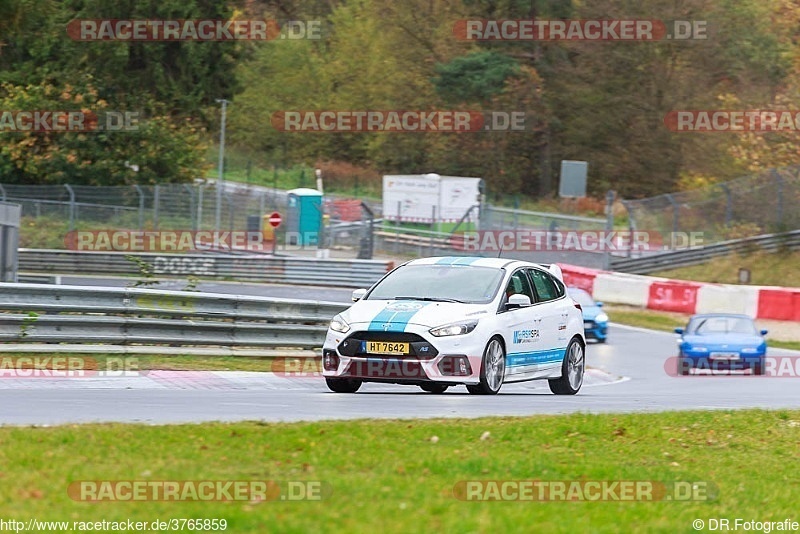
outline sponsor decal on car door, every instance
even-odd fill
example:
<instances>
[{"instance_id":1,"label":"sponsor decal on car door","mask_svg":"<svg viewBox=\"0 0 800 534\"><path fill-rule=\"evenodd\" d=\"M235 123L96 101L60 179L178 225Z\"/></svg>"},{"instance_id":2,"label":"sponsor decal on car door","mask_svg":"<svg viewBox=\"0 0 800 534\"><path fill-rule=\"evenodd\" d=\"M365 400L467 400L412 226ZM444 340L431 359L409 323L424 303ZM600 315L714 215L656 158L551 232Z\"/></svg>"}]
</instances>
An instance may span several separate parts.
<instances>
[{"instance_id":1,"label":"sponsor decal on car door","mask_svg":"<svg viewBox=\"0 0 800 534\"><path fill-rule=\"evenodd\" d=\"M543 360L549 358L549 345L546 340L547 336L543 328L541 310L539 306L532 305L528 307L504 311L500 313L499 318L504 329L504 336L507 341L506 354L506 380L512 381L529 378L541 368ZM505 303L512 294L522 294L529 297L532 303L536 301L530 282L524 270L520 269L514 272L510 278L506 288Z\"/></svg>"},{"instance_id":2,"label":"sponsor decal on car door","mask_svg":"<svg viewBox=\"0 0 800 534\"><path fill-rule=\"evenodd\" d=\"M554 369L559 368L563 359L567 343L566 339L568 314L564 307L565 299L559 299L559 289L549 274L537 269L531 268L526 270L531 280L537 303L533 306L541 320L541 329L542 337L541 350L536 356L536 360L539 366L539 370Z\"/></svg>"}]
</instances>

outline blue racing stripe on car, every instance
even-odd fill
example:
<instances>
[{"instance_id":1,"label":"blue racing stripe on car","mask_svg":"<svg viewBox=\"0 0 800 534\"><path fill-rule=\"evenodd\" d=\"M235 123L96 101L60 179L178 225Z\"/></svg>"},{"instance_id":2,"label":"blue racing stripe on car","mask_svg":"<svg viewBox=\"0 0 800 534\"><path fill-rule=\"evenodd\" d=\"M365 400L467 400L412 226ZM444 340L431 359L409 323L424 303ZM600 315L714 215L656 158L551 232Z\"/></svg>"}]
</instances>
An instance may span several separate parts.
<instances>
[{"instance_id":1,"label":"blue racing stripe on car","mask_svg":"<svg viewBox=\"0 0 800 534\"><path fill-rule=\"evenodd\" d=\"M526 352L508 353L506 360L506 366L509 367L549 363L554 363L562 361L566 352L566 347L563 348L537 351Z\"/></svg>"},{"instance_id":2,"label":"blue racing stripe on car","mask_svg":"<svg viewBox=\"0 0 800 534\"><path fill-rule=\"evenodd\" d=\"M368 327L368 331L403 332L411 319L417 312L430 303L408 301L410 302L396 302L388 305L372 319Z\"/></svg>"}]
</instances>

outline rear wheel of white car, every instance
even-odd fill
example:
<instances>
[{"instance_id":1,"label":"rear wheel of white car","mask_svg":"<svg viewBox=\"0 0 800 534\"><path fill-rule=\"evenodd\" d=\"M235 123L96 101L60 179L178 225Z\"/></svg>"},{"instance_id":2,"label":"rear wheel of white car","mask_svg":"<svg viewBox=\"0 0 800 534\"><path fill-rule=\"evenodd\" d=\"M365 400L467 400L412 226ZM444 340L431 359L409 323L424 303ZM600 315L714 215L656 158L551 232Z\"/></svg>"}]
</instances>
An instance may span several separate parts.
<instances>
[{"instance_id":1,"label":"rear wheel of white car","mask_svg":"<svg viewBox=\"0 0 800 534\"><path fill-rule=\"evenodd\" d=\"M442 394L447 390L449 386L441 384L432 383L430 384L423 384L419 386L423 391L434 394Z\"/></svg>"},{"instance_id":2,"label":"rear wheel of white car","mask_svg":"<svg viewBox=\"0 0 800 534\"><path fill-rule=\"evenodd\" d=\"M331 378L326 378L326 384L331 391L338 393L354 393L362 386L362 380L353 379Z\"/></svg>"},{"instance_id":3,"label":"rear wheel of white car","mask_svg":"<svg viewBox=\"0 0 800 534\"><path fill-rule=\"evenodd\" d=\"M575 338L573 338L567 348L566 352L562 365L562 377L548 381L551 390L554 394L561 395L575 395L580 389L583 382L585 367L585 358L584 349L581 343Z\"/></svg>"},{"instance_id":4,"label":"rear wheel of white car","mask_svg":"<svg viewBox=\"0 0 800 534\"><path fill-rule=\"evenodd\" d=\"M483 355L480 376L480 383L477 385L467 385L468 392L472 394L492 395L497 394L503 384L505 372L505 351L502 344L498 338L492 338L487 345Z\"/></svg>"}]
</instances>

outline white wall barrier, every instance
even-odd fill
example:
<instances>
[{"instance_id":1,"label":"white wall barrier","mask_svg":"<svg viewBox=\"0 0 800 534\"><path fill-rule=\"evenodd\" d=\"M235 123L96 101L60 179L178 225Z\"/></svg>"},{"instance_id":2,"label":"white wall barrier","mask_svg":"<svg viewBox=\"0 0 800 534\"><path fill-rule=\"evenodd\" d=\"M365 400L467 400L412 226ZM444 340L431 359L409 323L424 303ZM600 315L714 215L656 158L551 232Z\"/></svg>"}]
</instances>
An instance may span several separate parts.
<instances>
[{"instance_id":1,"label":"white wall barrier","mask_svg":"<svg viewBox=\"0 0 800 534\"><path fill-rule=\"evenodd\" d=\"M652 278L636 275L613 273L605 273L601 272L595 277L594 284L593 297L597 300L605 302L632 305L630 306L646 307L648 302L649 288Z\"/></svg>"}]
</instances>

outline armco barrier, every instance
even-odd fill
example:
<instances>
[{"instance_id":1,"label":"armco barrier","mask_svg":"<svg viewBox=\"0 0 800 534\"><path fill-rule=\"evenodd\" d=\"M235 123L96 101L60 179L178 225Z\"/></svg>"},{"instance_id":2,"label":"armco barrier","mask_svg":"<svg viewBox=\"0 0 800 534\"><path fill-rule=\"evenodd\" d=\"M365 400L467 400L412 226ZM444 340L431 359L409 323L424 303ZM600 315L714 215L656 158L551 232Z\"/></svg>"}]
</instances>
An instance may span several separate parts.
<instances>
[{"instance_id":1,"label":"armco barrier","mask_svg":"<svg viewBox=\"0 0 800 534\"><path fill-rule=\"evenodd\" d=\"M773 252L780 250L800 250L800 229L789 232L763 235L731 240L694 248L679 250L644 256L639 258L611 258L611 268L618 272L645 274L668 269L705 263L711 258L760 250Z\"/></svg>"},{"instance_id":2,"label":"armco barrier","mask_svg":"<svg viewBox=\"0 0 800 534\"><path fill-rule=\"evenodd\" d=\"M392 262L372 260L319 259L253 254L249 255L132 253L21 249L19 253L20 271L25 273L48 274L125 275L137 276L141 269L129 256L145 263L155 277L184 277L188 276L270 283L287 283L349 287L369 287L394 266Z\"/></svg>"},{"instance_id":3,"label":"armco barrier","mask_svg":"<svg viewBox=\"0 0 800 534\"><path fill-rule=\"evenodd\" d=\"M564 274L565 283L569 286L580 287L589 291L596 300L657 310L677 312L689 314L700 313L742 313L758 319L772 319L790 321L800 321L800 288L788 288L705 283L609 272L563 264L559 264Z\"/></svg>"},{"instance_id":4,"label":"armco barrier","mask_svg":"<svg viewBox=\"0 0 800 534\"><path fill-rule=\"evenodd\" d=\"M348 303L308 301L179 291L81 286L53 286L37 284L0 284L0 342L25 343L91 343L160 345L165 344L237 347L269 347L318 348L322 346L328 322L334 315L347 307Z\"/></svg>"}]
</instances>

